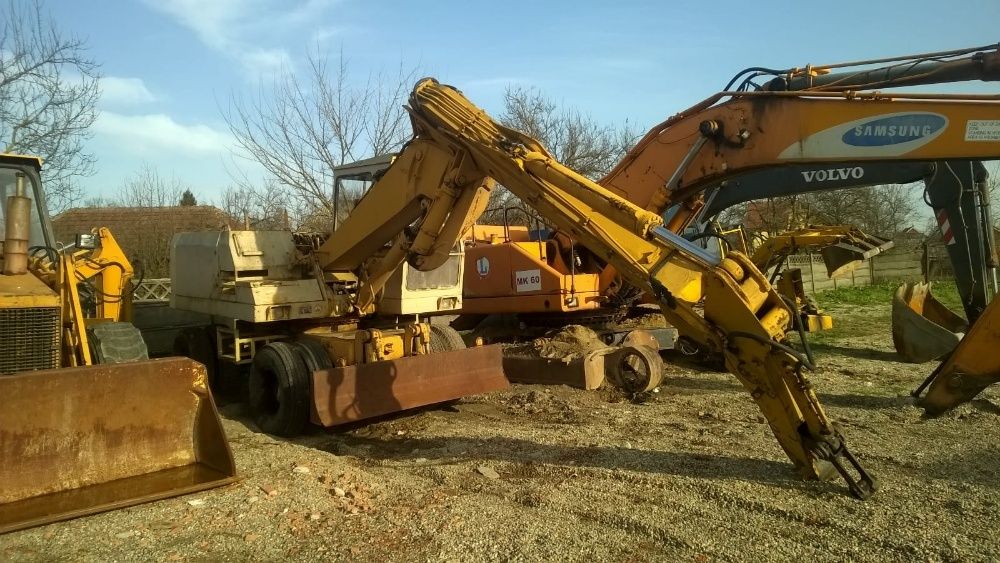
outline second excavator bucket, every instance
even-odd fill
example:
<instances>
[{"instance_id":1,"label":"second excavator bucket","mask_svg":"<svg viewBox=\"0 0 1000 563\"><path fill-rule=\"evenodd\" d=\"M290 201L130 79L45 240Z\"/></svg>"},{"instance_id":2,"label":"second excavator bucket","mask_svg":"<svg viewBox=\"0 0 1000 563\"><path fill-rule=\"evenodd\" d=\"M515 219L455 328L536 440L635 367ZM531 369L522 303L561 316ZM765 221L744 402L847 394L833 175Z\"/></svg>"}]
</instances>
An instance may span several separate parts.
<instances>
[{"instance_id":1,"label":"second excavator bucket","mask_svg":"<svg viewBox=\"0 0 1000 563\"><path fill-rule=\"evenodd\" d=\"M373 363L320 370L312 374L314 404L311 422L325 426L332 426L385 415L405 410L449 401L468 396L505 389L510 385L503 372L501 348L498 344L407 357Z\"/></svg>"},{"instance_id":2,"label":"second excavator bucket","mask_svg":"<svg viewBox=\"0 0 1000 563\"><path fill-rule=\"evenodd\" d=\"M892 307L892 335L895 349L904 361L915 363L921 363L941 358L956 348L968 327L964 319L950 310L932 296L930 283L905 283L897 290L893 298Z\"/></svg>"},{"instance_id":3,"label":"second excavator bucket","mask_svg":"<svg viewBox=\"0 0 1000 563\"><path fill-rule=\"evenodd\" d=\"M2 533L216 487L236 480L234 461L207 383L205 367L187 358L168 358L159 360L26 372L0 377L0 527Z\"/></svg>"},{"instance_id":4,"label":"second excavator bucket","mask_svg":"<svg viewBox=\"0 0 1000 563\"><path fill-rule=\"evenodd\" d=\"M1000 299L995 298L974 324L952 353L929 378L929 387L925 396L919 400L919 404L931 415L939 414L972 399L988 386L1000 381L1000 355L996 351L997 344L1000 343Z\"/></svg>"},{"instance_id":5,"label":"second excavator bucket","mask_svg":"<svg viewBox=\"0 0 1000 563\"><path fill-rule=\"evenodd\" d=\"M821 252L827 272L829 278L838 278L848 274L862 265L864 261L893 247L893 242L862 233L856 229L852 229L850 236L846 236L844 241L833 244L822 249Z\"/></svg>"}]
</instances>

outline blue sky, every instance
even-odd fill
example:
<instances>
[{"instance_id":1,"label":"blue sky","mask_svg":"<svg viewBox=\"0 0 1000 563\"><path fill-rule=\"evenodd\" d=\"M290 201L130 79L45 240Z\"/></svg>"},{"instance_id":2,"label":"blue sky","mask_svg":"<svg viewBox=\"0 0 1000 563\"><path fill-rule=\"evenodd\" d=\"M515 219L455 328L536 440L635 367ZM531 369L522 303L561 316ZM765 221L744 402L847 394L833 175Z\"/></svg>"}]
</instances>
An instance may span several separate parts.
<instances>
[{"instance_id":1,"label":"blue sky","mask_svg":"<svg viewBox=\"0 0 1000 563\"><path fill-rule=\"evenodd\" d=\"M295 0L169 0L82 2L78 0L49 0L45 5L63 30L85 37L104 74L102 112L89 148L98 158L96 175L83 181L88 196L113 195L124 178L146 163L193 186L202 201L213 201L229 182L229 170L242 165L232 157L233 143L220 113L232 96L250 96L278 70L302 68L307 50L317 47L335 57L341 49L358 76L397 69L401 63L456 86L489 111L498 112L506 85L534 86L555 99L608 123L629 120L642 130L720 89L734 73L748 66L788 67L964 47L999 42L1000 0L786 1L558 1L530 3L453 1ZM964 84L951 91L996 92L996 85Z\"/></svg>"}]
</instances>

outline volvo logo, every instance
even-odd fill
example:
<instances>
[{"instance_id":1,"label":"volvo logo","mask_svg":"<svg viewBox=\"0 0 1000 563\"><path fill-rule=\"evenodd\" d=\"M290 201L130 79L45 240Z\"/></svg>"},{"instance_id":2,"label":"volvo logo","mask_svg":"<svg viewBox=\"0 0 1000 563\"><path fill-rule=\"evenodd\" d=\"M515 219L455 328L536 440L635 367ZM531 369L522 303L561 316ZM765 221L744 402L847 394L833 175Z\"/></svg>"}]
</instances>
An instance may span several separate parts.
<instances>
[{"instance_id":1,"label":"volvo logo","mask_svg":"<svg viewBox=\"0 0 1000 563\"><path fill-rule=\"evenodd\" d=\"M825 169L801 171L802 176L807 183L837 181L863 178L864 174L864 169L859 166L854 167Z\"/></svg>"}]
</instances>

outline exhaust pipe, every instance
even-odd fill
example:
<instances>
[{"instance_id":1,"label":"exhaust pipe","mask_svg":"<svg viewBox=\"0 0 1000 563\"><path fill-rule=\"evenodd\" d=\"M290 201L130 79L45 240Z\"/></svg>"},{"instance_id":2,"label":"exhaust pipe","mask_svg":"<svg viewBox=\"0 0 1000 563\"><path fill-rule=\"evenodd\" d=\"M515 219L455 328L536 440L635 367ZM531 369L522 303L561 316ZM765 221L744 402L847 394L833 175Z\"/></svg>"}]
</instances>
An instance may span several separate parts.
<instances>
[{"instance_id":1,"label":"exhaust pipe","mask_svg":"<svg viewBox=\"0 0 1000 563\"><path fill-rule=\"evenodd\" d=\"M4 264L3 275L21 275L27 273L28 255L28 244L30 232L30 223L31 199L26 196L25 183L25 175L19 172L16 176L16 188L15 195L7 197L7 207L3 259Z\"/></svg>"}]
</instances>

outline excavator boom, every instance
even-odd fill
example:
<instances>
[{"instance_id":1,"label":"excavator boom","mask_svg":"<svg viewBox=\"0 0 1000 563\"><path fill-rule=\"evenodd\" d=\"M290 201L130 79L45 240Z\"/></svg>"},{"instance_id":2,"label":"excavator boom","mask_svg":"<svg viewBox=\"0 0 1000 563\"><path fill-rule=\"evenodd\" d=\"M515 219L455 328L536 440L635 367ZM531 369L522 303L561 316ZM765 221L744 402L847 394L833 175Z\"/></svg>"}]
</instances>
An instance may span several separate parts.
<instances>
[{"instance_id":1,"label":"excavator boom","mask_svg":"<svg viewBox=\"0 0 1000 563\"><path fill-rule=\"evenodd\" d=\"M644 210L560 164L535 140L499 125L454 89L427 78L416 85L409 105L416 135L365 199L398 192L405 187L429 195L421 205L426 211L396 244L400 252L388 255L377 271L390 270L406 259L417 268L433 247L452 244L460 232L453 227L468 224L478 216L475 206L457 205L496 180L537 210L542 217L615 267L630 283L658 297L667 320L706 349L725 357L727 368L739 378L760 407L782 447L806 478L827 478L838 473L846 479L853 494L864 499L877 487L848 449L843 436L826 415L802 370L811 362L787 344L786 334L793 321L792 311L748 258L736 252L716 259L663 227L660 216ZM331 263L339 259L332 249L352 247L339 244L336 232L327 243ZM377 293L378 278L371 276L359 292ZM354 214L340 228L352 233ZM368 240L364 244L381 245L389 240ZM703 316L694 306L704 299ZM395 170L402 164L407 174Z\"/></svg>"}]
</instances>

